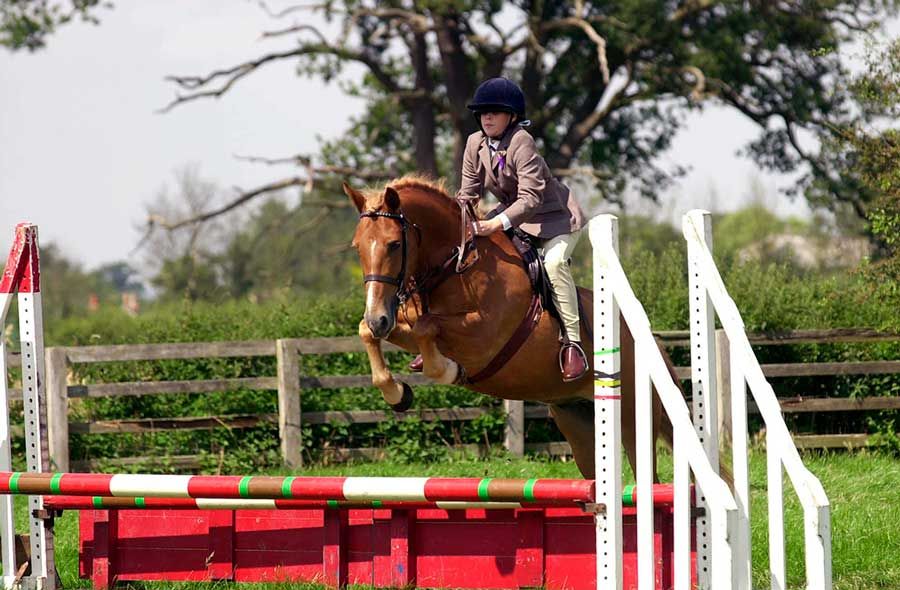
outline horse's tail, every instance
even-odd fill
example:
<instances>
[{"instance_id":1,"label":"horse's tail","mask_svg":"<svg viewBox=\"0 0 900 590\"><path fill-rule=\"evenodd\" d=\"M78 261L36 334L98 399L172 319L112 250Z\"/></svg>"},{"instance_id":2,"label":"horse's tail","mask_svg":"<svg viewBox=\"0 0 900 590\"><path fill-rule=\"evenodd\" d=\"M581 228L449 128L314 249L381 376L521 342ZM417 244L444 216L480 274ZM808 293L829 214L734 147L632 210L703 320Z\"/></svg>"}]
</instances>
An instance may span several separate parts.
<instances>
[{"instance_id":1,"label":"horse's tail","mask_svg":"<svg viewBox=\"0 0 900 590\"><path fill-rule=\"evenodd\" d=\"M660 417L660 422L659 433L670 450L674 453L674 438L673 427L667 413L661 408L659 413ZM719 452L719 475L726 483L731 490L734 491L734 483L733 474L730 468L723 460L723 454ZM666 362L667 368L673 381L681 392L684 399L685 392L680 379L677 375L673 364L668 354L663 355ZM657 398L656 402L662 404Z\"/></svg>"}]
</instances>

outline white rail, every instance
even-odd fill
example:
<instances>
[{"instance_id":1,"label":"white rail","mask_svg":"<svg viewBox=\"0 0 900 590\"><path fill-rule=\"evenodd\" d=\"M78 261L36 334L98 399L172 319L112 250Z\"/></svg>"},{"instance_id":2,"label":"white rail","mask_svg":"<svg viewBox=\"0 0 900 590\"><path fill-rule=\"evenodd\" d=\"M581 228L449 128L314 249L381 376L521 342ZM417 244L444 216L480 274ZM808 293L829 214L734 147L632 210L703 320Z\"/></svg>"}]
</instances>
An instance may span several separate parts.
<instances>
[{"instance_id":1,"label":"white rail","mask_svg":"<svg viewBox=\"0 0 900 590\"><path fill-rule=\"evenodd\" d=\"M635 296L617 257L617 218L610 215L602 215L590 220L589 231L593 252L595 311L595 406L597 426L597 500L612 496L605 519L598 518L598 585L616 590L621 588L621 499L604 493L600 468L613 469L605 485L611 488L622 469L613 467L620 456L619 446L601 447L619 442L619 309L634 339L634 356L642 362L635 365L636 435L640 451L637 458L638 522L638 583L641 590L655 587L653 544L653 524L652 503L648 495L653 466L652 429L652 384L655 388L673 427L676 451L675 504L675 588L681 590L691 589L690 540L689 472L693 472L697 484L707 499L710 521L708 536L711 588L728 590L734 585L732 536L737 524L737 506L726 484L719 478L696 432L682 394L673 381L651 331L646 313ZM601 465L601 456L611 455L605 464Z\"/></svg>"},{"instance_id":2,"label":"white rail","mask_svg":"<svg viewBox=\"0 0 900 590\"><path fill-rule=\"evenodd\" d=\"M745 333L744 325L734 301L730 298L710 252L711 232L710 213L696 209L683 217L683 235L687 239L693 314L696 296L708 296L729 340L732 401L732 441L736 498L739 509L738 532L735 542L736 555L741 555L740 563L735 564L741 589L751 587L749 521L750 515L747 440L747 411L746 388L747 384L766 425L769 522L769 545L771 584L772 590L784 590L786 586L786 570L783 501L783 468L787 473L804 511L805 563L807 586L810 590L832 590L830 515L829 501L819 480L804 466L782 417L780 406L770 385L765 378ZM714 322L708 322L705 333L696 335L699 340L695 342L695 330L691 331L692 366L695 349L713 337ZM707 357L702 366L714 366ZM715 407L715 401L706 399L708 406ZM705 354L714 354L714 349Z\"/></svg>"}]
</instances>

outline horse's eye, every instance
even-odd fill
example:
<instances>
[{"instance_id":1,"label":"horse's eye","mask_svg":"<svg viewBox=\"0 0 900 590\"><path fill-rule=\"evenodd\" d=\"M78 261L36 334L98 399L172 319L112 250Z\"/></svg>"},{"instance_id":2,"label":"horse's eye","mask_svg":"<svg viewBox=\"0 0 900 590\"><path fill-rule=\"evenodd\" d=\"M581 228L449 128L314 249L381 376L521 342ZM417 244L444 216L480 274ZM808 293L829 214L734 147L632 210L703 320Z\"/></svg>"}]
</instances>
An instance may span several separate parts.
<instances>
[{"instance_id":1,"label":"horse's eye","mask_svg":"<svg viewBox=\"0 0 900 590\"><path fill-rule=\"evenodd\" d=\"M388 250L391 252L396 251L401 245L401 241L392 241L388 243Z\"/></svg>"}]
</instances>

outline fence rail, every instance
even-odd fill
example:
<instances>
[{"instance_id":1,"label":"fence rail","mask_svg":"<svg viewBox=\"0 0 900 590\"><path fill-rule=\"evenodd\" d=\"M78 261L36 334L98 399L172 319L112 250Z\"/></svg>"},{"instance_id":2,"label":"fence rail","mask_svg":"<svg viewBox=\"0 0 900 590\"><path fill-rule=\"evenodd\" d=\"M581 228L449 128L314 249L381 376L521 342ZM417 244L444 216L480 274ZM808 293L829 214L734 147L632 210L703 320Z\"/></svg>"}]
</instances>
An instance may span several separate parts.
<instances>
[{"instance_id":1,"label":"fence rail","mask_svg":"<svg viewBox=\"0 0 900 590\"><path fill-rule=\"evenodd\" d=\"M371 375L304 375L301 370L303 355L365 352L358 337L329 338L62 347L47 348L48 415L52 459L59 470L68 470L68 440L70 434L144 433L171 430L206 430L218 428L247 428L265 424L278 424L284 460L295 467L301 464L300 424L346 423L351 424L375 423L389 419L394 412L373 410L301 412L302 390L371 386ZM207 416L68 422L68 399L187 393L207 393L239 389L277 390L280 412L260 415ZM277 374L249 377L172 381L69 384L67 378L71 364L214 358L260 357L277 357ZM900 340L900 335L871 329L800 330L751 334L747 337L754 346L800 344L863 343ZM816 363L785 363L762 365L766 377L900 374L900 360ZM836 398L813 398L797 395L779 399L783 413L900 410L900 397ZM554 454L570 454L567 443L525 443L524 420L550 418L548 407L507 400L503 405L508 414L504 447L517 454L529 449ZM866 434L843 435L794 435L799 448L869 445L870 441ZM424 409L408 414L424 421L471 421L485 413L486 407ZM656 338L666 347L688 346L688 331L655 332ZM352 456L379 457L379 449L332 451L333 461ZM422 374L402 375L402 379L414 386L430 383ZM7 367L14 368L22 365L18 352L7 352ZM728 373L722 374L723 407L727 408ZM186 456L171 464L197 464L198 457ZM127 465L147 458L121 458L110 463ZM679 378L690 379L690 367L676 368ZM10 390L10 399L21 399L21 391ZM386 352L402 350L392 344L384 343ZM722 411L722 420L728 420L727 411ZM758 412L751 403L750 412Z\"/></svg>"}]
</instances>

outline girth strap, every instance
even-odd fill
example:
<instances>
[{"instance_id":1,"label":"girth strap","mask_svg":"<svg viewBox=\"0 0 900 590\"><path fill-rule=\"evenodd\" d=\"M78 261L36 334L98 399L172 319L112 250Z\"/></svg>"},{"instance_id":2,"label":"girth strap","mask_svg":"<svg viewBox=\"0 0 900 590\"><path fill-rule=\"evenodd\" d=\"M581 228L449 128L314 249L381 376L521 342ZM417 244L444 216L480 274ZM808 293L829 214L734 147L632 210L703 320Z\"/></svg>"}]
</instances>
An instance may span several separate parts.
<instances>
[{"instance_id":1,"label":"girth strap","mask_svg":"<svg viewBox=\"0 0 900 590\"><path fill-rule=\"evenodd\" d=\"M542 316L543 311L539 295L533 294L530 306L524 318L506 344L484 368L466 380L471 384L488 379L496 373L515 355L530 336L538 324Z\"/></svg>"}]
</instances>

